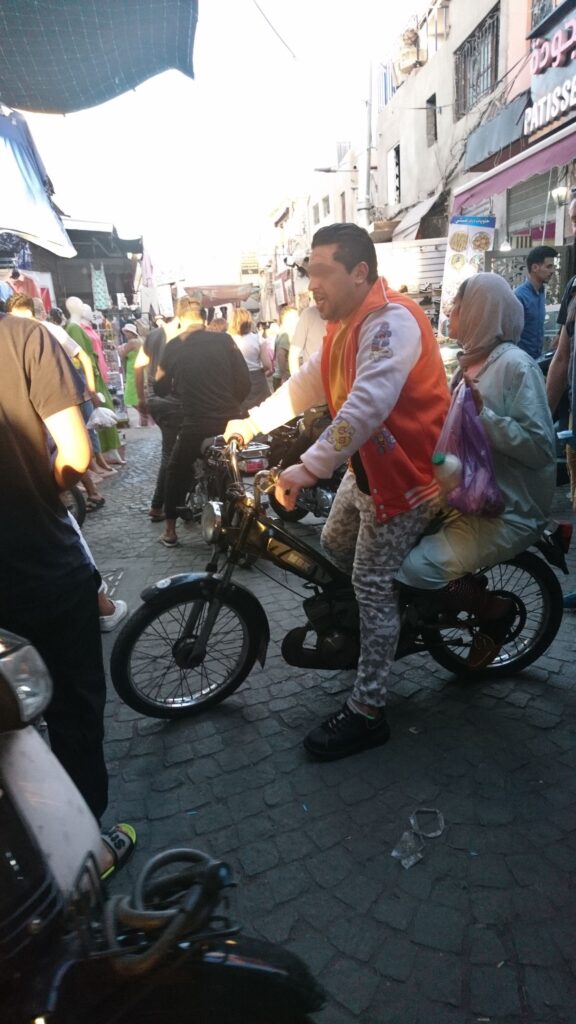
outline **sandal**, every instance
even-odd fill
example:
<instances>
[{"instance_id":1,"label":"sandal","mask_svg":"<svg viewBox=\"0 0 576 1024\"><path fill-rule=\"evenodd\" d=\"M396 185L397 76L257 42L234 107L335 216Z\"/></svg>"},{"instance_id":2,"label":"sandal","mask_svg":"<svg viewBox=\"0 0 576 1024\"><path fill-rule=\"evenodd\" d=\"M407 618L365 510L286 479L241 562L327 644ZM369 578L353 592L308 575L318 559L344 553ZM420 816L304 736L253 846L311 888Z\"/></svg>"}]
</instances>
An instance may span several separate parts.
<instances>
[{"instance_id":1,"label":"sandal","mask_svg":"<svg viewBox=\"0 0 576 1024\"><path fill-rule=\"evenodd\" d=\"M91 497L86 500L86 513L91 512L99 509L104 506L105 502L105 498L103 497L93 498L95 497Z\"/></svg>"},{"instance_id":2,"label":"sandal","mask_svg":"<svg viewBox=\"0 0 576 1024\"><path fill-rule=\"evenodd\" d=\"M134 851L136 840L136 833L134 828L126 823L120 823L113 826L100 836L102 841L111 852L113 857L113 864L101 874L101 880L106 880L124 867Z\"/></svg>"},{"instance_id":3,"label":"sandal","mask_svg":"<svg viewBox=\"0 0 576 1024\"><path fill-rule=\"evenodd\" d=\"M159 538L161 544L168 548L172 548L180 545L178 539L169 539L163 536Z\"/></svg>"}]
</instances>

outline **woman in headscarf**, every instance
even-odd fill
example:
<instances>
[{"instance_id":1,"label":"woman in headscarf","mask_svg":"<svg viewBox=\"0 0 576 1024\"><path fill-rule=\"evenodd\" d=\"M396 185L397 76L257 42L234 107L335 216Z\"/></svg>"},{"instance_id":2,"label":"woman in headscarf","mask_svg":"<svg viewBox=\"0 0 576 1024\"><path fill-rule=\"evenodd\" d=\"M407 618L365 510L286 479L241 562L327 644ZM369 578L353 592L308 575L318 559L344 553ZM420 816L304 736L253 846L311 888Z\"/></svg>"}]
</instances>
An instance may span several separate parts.
<instances>
[{"instance_id":1,"label":"woman in headscarf","mask_svg":"<svg viewBox=\"0 0 576 1024\"><path fill-rule=\"evenodd\" d=\"M515 617L509 600L489 593L472 575L482 567L515 557L539 537L549 517L555 484L555 437L542 374L536 362L516 345L523 327L523 308L504 279L495 273L480 273L462 283L455 299L450 319L450 335L461 342L460 367L452 382L452 390L464 376L472 391L479 416L490 443L496 479L506 505L501 515L494 518L466 515L454 510L447 511L438 532L424 537L406 558L397 577L400 582L422 591L441 591L442 607L474 612L480 620L480 630L472 646L468 663L474 669L482 668L495 658Z\"/></svg>"}]
</instances>

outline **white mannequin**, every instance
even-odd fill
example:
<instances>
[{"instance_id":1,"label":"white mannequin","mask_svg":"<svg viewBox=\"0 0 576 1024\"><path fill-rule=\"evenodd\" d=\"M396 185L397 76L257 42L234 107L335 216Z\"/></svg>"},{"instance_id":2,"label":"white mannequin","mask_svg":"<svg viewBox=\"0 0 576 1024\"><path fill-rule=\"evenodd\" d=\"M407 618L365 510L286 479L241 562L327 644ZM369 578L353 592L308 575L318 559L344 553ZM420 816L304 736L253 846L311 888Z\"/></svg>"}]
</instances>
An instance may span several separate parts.
<instances>
[{"instance_id":1,"label":"white mannequin","mask_svg":"<svg viewBox=\"0 0 576 1024\"><path fill-rule=\"evenodd\" d=\"M83 308L84 304L81 299L75 296L70 296L66 301L66 307L69 314L70 322L81 326Z\"/></svg>"},{"instance_id":2,"label":"white mannequin","mask_svg":"<svg viewBox=\"0 0 576 1024\"><path fill-rule=\"evenodd\" d=\"M88 304L84 303L82 306L82 320L86 323L92 326L93 318L93 312L92 307Z\"/></svg>"}]
</instances>

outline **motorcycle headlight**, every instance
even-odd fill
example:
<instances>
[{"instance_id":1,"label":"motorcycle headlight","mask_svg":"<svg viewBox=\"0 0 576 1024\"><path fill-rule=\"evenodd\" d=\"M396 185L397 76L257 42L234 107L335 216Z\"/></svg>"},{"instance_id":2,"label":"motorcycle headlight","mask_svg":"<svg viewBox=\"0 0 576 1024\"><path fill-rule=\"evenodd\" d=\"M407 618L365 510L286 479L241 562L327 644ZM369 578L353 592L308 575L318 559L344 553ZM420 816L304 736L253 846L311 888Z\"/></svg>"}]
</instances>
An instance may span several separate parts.
<instances>
[{"instance_id":1,"label":"motorcycle headlight","mask_svg":"<svg viewBox=\"0 0 576 1024\"><path fill-rule=\"evenodd\" d=\"M207 544L216 544L220 537L222 532L222 503L214 501L210 501L203 508L201 519L201 525L202 537Z\"/></svg>"},{"instance_id":2,"label":"motorcycle headlight","mask_svg":"<svg viewBox=\"0 0 576 1024\"><path fill-rule=\"evenodd\" d=\"M7 731L22 727L37 718L48 705L52 695L52 682L45 664L33 646L9 633L3 631L0 635L0 729Z\"/></svg>"}]
</instances>

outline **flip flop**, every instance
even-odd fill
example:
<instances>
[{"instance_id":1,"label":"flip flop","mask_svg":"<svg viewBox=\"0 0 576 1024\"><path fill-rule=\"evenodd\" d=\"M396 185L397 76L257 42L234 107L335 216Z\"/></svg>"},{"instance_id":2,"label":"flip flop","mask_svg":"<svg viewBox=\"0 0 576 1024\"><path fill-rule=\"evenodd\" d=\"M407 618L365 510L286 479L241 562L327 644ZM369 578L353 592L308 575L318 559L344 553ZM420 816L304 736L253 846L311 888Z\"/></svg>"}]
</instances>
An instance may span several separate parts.
<instances>
[{"instance_id":1,"label":"flip flop","mask_svg":"<svg viewBox=\"0 0 576 1024\"><path fill-rule=\"evenodd\" d=\"M180 545L178 539L171 540L164 537L160 537L159 540L165 547L169 548L173 548Z\"/></svg>"},{"instance_id":2,"label":"flip flop","mask_svg":"<svg viewBox=\"0 0 576 1024\"><path fill-rule=\"evenodd\" d=\"M100 876L102 880L106 880L123 868L133 853L136 842L136 833L134 828L126 823L117 823L101 835L102 841L111 852L113 857L113 864L105 871Z\"/></svg>"}]
</instances>

